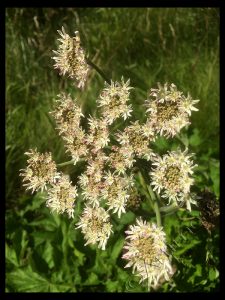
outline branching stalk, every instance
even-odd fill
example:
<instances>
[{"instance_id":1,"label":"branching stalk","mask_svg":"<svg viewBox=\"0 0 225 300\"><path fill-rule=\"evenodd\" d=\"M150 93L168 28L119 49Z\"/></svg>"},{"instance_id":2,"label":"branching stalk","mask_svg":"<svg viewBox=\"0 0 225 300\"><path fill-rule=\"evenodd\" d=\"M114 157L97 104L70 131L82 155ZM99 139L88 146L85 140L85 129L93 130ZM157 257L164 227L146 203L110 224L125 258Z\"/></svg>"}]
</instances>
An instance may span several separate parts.
<instances>
[{"instance_id":1,"label":"branching stalk","mask_svg":"<svg viewBox=\"0 0 225 300\"><path fill-rule=\"evenodd\" d=\"M86 61L88 65L95 69L104 80L109 84L110 84L110 81L101 69L90 60L86 58Z\"/></svg>"}]
</instances>

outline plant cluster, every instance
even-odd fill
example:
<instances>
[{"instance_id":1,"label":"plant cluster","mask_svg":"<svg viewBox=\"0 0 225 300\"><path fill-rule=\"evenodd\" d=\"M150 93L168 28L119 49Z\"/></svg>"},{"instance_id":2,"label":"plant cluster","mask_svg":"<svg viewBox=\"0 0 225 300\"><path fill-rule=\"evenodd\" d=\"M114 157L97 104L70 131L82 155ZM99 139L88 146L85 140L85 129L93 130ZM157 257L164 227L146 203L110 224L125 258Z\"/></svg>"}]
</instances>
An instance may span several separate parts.
<instances>
[{"instance_id":1,"label":"plant cluster","mask_svg":"<svg viewBox=\"0 0 225 300\"><path fill-rule=\"evenodd\" d=\"M168 139L179 134L181 130L189 125L191 113L198 110L194 105L200 100L193 100L190 94L185 95L172 83L158 84L157 88L151 88L148 97L145 102L146 122L134 121L129 121L133 111L132 106L129 102L131 91L130 80L109 81L98 67L86 57L78 32L71 38L62 27L62 31L58 31L61 37L58 50L54 52L55 68L59 70L60 74L65 75L72 79L78 88L84 89L88 81L88 77L93 67L105 80L105 84L96 101L100 117L91 116L87 117L88 129L83 128L82 123L84 116L77 100L72 98L70 94L60 93L56 101L54 110L50 113L56 123L56 128L64 143L66 151L72 159L67 162L56 164L53 159L51 153L39 153L36 148L24 153L29 156L27 167L21 171L25 187L33 193L37 191L46 191L46 206L58 214L66 213L69 218L73 218L78 195L82 195L83 201L83 211L75 227L83 232L86 245L90 244L97 245L100 249L105 250L109 239L113 232L113 226L111 219L115 213L119 219L130 207L139 205L138 181L156 217L156 221L146 221L143 216L136 216L135 224L131 224L126 231L126 240L124 244L122 258L127 261L126 267L132 267L134 273L140 278L140 282L147 282L148 289L157 288L163 281L169 281L174 272L166 242L166 236L161 221L161 211L175 210L184 207L191 212L191 205L196 203L196 198L191 189L194 183L192 175L195 165L187 148L170 151L163 155L159 155L154 149L153 144L160 135ZM75 186L67 175L58 170L67 164L75 165L81 162L85 162L85 168L78 178L78 182ZM150 180L146 180L143 167L146 160L150 166L148 173ZM124 120L125 126L119 130L112 127L120 119Z\"/></svg>"}]
</instances>

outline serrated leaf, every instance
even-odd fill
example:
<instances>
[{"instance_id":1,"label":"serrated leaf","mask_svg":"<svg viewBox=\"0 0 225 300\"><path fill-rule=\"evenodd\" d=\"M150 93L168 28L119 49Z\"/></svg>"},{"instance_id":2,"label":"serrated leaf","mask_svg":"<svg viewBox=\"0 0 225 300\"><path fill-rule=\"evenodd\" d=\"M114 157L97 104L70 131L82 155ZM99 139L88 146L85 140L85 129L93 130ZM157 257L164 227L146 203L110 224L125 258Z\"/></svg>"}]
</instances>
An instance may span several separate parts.
<instances>
[{"instance_id":1,"label":"serrated leaf","mask_svg":"<svg viewBox=\"0 0 225 300\"><path fill-rule=\"evenodd\" d=\"M37 246L45 242L47 241L45 240L51 241L53 240L55 236L55 232L53 231L35 231L32 233L30 234L34 237L35 245L36 246Z\"/></svg>"},{"instance_id":2,"label":"serrated leaf","mask_svg":"<svg viewBox=\"0 0 225 300\"><path fill-rule=\"evenodd\" d=\"M106 283L106 288L108 292L116 292L118 288L118 281L114 281L108 280Z\"/></svg>"},{"instance_id":3,"label":"serrated leaf","mask_svg":"<svg viewBox=\"0 0 225 300\"><path fill-rule=\"evenodd\" d=\"M18 262L17 257L15 250L8 246L7 242L5 245L5 249L6 261L7 263L7 261L11 263L16 266L18 266Z\"/></svg>"},{"instance_id":4,"label":"serrated leaf","mask_svg":"<svg viewBox=\"0 0 225 300\"><path fill-rule=\"evenodd\" d=\"M16 271L9 273L7 277L7 281L14 287L17 292L49 292L50 286L50 284L48 280L37 273L33 272L30 267L28 267L21 269L17 269Z\"/></svg>"},{"instance_id":5,"label":"serrated leaf","mask_svg":"<svg viewBox=\"0 0 225 300\"><path fill-rule=\"evenodd\" d=\"M99 281L98 277L95 273L91 272L88 278L85 282L84 285L95 285L99 284L100 281Z\"/></svg>"}]
</instances>

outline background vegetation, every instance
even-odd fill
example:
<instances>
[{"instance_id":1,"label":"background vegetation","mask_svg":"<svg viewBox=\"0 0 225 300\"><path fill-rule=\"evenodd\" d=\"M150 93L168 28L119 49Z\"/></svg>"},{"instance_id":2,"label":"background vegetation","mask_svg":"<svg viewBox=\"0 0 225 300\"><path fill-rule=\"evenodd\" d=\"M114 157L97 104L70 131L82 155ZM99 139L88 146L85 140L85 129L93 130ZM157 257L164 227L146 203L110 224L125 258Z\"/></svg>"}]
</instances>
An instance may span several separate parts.
<instances>
[{"instance_id":1,"label":"background vegetation","mask_svg":"<svg viewBox=\"0 0 225 300\"><path fill-rule=\"evenodd\" d=\"M219 10L215 8L41 8L11 8L6 11L6 205L6 292L70 292L101 291L116 292L147 291L138 284L138 279L131 274L131 270L124 270L124 261L120 258L124 239L124 231L135 218L135 213L131 211L122 216L121 222L114 218L114 235L110 238L107 251L101 251L93 247L83 247L84 241L79 230L73 230L82 208L78 199L74 221L70 222L66 216L51 214L46 207L41 194L30 195L24 191L18 171L26 166L25 150L36 147L40 151L51 151L55 160L59 162L69 160L62 143L56 132L54 122L48 112L52 110L54 98L62 90L69 92L80 101L86 115L96 113L96 98L103 87L103 80L93 71L84 92L78 91L69 79L60 77L53 68L52 49L56 49L58 36L57 31L63 25L71 36L76 29L80 31L84 47L92 60L104 70L106 74L114 80L120 80L121 76L131 79L131 86L135 87L132 93L132 101L136 119L145 120L144 110L142 106L150 88L155 87L157 82L174 82L185 94L189 91L194 99L201 99L198 105L199 111L192 114L192 124L187 131L182 131L181 140L196 154L195 160L198 165L195 174L197 192L207 188L219 198ZM167 236L169 249L173 256L173 264L176 271L171 282L163 284L157 291L166 292L216 291L219 287L219 232L217 227L210 233L201 225L198 209L190 213L182 211L162 218ZM159 139L156 144L158 153L163 153L178 146L178 139L169 140ZM69 166L64 171L71 174L75 183L80 169ZM143 199L143 210L145 210L145 199Z\"/></svg>"}]
</instances>

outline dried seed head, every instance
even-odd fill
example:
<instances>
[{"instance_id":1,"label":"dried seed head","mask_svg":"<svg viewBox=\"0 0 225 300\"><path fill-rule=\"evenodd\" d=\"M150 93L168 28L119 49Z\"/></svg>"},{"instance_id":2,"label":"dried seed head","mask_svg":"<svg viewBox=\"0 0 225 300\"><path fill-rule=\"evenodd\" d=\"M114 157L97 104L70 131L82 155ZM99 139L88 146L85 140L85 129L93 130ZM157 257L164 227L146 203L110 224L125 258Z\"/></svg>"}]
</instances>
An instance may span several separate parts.
<instances>
[{"instance_id":1,"label":"dried seed head","mask_svg":"<svg viewBox=\"0 0 225 300\"><path fill-rule=\"evenodd\" d=\"M202 224L209 233L215 228L215 226L219 224L219 222L220 210L219 205L216 200L216 196L211 192L206 189L198 195L197 199L197 203L200 210L201 220Z\"/></svg>"}]
</instances>

